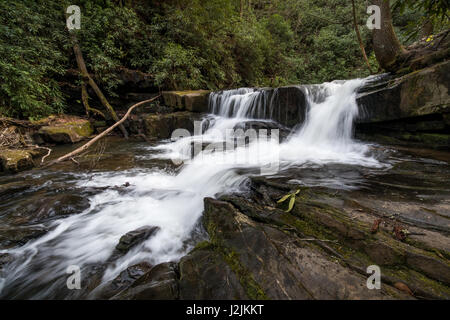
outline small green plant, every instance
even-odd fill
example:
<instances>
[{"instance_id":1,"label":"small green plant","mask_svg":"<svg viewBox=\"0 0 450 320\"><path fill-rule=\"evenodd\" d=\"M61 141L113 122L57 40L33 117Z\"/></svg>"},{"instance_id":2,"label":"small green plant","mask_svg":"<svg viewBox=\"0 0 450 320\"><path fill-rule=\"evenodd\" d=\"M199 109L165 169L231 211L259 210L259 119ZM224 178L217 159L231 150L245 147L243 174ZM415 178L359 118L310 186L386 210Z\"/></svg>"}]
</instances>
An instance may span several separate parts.
<instances>
[{"instance_id":1,"label":"small green plant","mask_svg":"<svg viewBox=\"0 0 450 320\"><path fill-rule=\"evenodd\" d=\"M277 201L277 203L282 203L289 199L288 209L284 211L286 212L290 212L293 208L295 203L296 197L297 194L300 193L300 189L299 189L295 191L295 192L287 194Z\"/></svg>"}]
</instances>

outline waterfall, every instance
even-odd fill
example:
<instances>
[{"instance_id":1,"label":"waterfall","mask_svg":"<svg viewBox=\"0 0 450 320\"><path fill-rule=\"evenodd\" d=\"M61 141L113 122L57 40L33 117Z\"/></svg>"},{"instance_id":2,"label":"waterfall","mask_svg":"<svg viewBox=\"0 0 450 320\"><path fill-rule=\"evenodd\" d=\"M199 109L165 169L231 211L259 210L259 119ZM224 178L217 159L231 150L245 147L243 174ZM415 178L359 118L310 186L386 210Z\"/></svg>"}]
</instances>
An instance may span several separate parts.
<instances>
[{"instance_id":1,"label":"waterfall","mask_svg":"<svg viewBox=\"0 0 450 320\"><path fill-rule=\"evenodd\" d=\"M279 174L290 168L300 168L314 164L320 166L337 163L374 167L382 166L377 160L367 155L368 147L352 139L353 120L357 115L355 91L365 80L352 80L302 87L306 100L307 108L304 122L282 143L277 143L272 140L258 140L243 147L222 154L201 152L175 173L154 168L143 170L115 172L103 172L81 175L75 184L84 187L100 187L120 185L126 182L130 184L125 193L109 188L89 198L91 207L79 214L53 221L47 234L18 248L0 251L14 256L16 260L5 268L5 278L1 279L0 296L4 298L48 298L61 297L56 288L64 286L67 278L66 270L69 265L78 265L84 270L88 265L105 263L113 252L121 236L128 232L144 226L158 226L160 231L106 267L103 277L104 282L112 279L129 266L144 261L154 264L178 260L196 244L189 242L202 214L204 197L213 197L219 193L244 190L248 178L242 169L255 169L269 165L275 154L279 163ZM222 143L224 139L226 130L234 129L237 124L254 119L274 120L277 107L274 102L274 94L262 89L244 88L211 94L209 103L212 121L208 129L200 135L164 142L155 147L148 147L150 156L157 159L185 159L193 142Z\"/></svg>"}]
</instances>

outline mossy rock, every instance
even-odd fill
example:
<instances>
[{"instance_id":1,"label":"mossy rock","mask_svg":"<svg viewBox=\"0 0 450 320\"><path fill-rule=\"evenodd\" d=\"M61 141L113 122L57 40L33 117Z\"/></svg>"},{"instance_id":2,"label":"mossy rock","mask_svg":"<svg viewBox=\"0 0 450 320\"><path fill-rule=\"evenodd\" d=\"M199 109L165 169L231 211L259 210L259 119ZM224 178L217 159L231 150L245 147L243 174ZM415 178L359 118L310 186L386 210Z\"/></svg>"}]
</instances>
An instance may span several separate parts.
<instances>
[{"instance_id":1,"label":"mossy rock","mask_svg":"<svg viewBox=\"0 0 450 320\"><path fill-rule=\"evenodd\" d=\"M80 119L80 120L58 124L51 126L45 126L41 128L38 132L41 136L46 142L63 144L66 143L76 143L82 140L87 138L93 134L94 130L91 124L88 120L84 120Z\"/></svg>"},{"instance_id":2,"label":"mossy rock","mask_svg":"<svg viewBox=\"0 0 450 320\"><path fill-rule=\"evenodd\" d=\"M206 90L191 90L189 91L166 91L162 93L165 105L171 107L182 110L185 110L193 112L208 112L208 98L210 91Z\"/></svg>"},{"instance_id":3,"label":"mossy rock","mask_svg":"<svg viewBox=\"0 0 450 320\"><path fill-rule=\"evenodd\" d=\"M27 150L13 149L8 149L0 151L0 167L1 171L9 172L11 173L15 173L29 169L34 167L35 165L33 160L33 156L31 152Z\"/></svg>"}]
</instances>

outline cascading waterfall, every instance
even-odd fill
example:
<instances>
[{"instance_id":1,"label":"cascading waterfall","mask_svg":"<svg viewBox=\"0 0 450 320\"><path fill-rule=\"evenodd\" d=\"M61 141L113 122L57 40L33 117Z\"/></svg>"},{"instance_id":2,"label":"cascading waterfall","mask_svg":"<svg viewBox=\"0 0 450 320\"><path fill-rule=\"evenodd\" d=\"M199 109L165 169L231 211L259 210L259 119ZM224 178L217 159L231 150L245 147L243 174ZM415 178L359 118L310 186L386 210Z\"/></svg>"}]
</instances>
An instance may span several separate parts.
<instances>
[{"instance_id":1,"label":"cascading waterfall","mask_svg":"<svg viewBox=\"0 0 450 320\"><path fill-rule=\"evenodd\" d=\"M271 140L258 140L248 145L220 155L224 161L217 161L218 153L202 153L191 159L177 174L153 168L146 170L98 173L78 180L77 185L84 187L101 187L129 183L126 194L109 188L90 198L90 208L79 214L55 221L49 226L50 230L47 234L18 248L0 251L14 256L16 260L5 268L5 277L0 280L0 296L8 298L58 298L58 288L65 286L67 266L78 265L83 270L93 265L104 264L112 254L121 236L128 232L144 226L158 226L161 230L146 241L130 250L127 254L106 266L102 281L109 281L129 266L144 261L154 264L178 260L192 248L193 244L189 242L201 216L204 197L212 197L219 193L236 191L245 188L246 177L241 168L255 169L267 165L274 158L267 155L278 154L280 172L293 167L301 169L302 165L313 163L319 165L337 163L377 167L382 165L375 159L367 155L368 147L352 140L352 122L357 113L355 90L364 83L363 79L328 83L318 86L304 87L309 106L305 121L299 129L291 134L281 145ZM160 151L152 156L159 159L179 159L186 160L193 142L223 142L225 130L234 128L237 124L253 119L267 119L268 112L275 112L263 90L247 89L237 89L210 95L210 108L213 119L208 129L200 135L162 143L156 147L149 147L149 151ZM248 162L248 149L257 148L259 152L250 152L253 158Z\"/></svg>"}]
</instances>

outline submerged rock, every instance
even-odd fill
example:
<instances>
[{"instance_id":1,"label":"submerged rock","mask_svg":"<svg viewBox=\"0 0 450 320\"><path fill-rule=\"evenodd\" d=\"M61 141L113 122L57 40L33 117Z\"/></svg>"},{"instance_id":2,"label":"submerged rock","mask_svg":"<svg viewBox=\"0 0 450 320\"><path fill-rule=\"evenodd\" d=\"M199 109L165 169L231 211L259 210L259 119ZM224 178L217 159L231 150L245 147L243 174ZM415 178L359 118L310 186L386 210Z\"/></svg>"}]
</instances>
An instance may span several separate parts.
<instances>
[{"instance_id":1,"label":"submerged rock","mask_svg":"<svg viewBox=\"0 0 450 320\"><path fill-rule=\"evenodd\" d=\"M49 231L47 228L41 225L36 225L32 226L20 226L22 227L4 226L0 227L0 249L12 248L16 246L21 246L25 244L29 241L37 238L42 236Z\"/></svg>"},{"instance_id":2,"label":"submerged rock","mask_svg":"<svg viewBox=\"0 0 450 320\"><path fill-rule=\"evenodd\" d=\"M143 262L129 267L125 270L120 273L116 278L96 288L89 296L94 299L108 299L112 297L122 291L126 289L142 276L151 270L152 266L145 262Z\"/></svg>"},{"instance_id":3,"label":"submerged rock","mask_svg":"<svg viewBox=\"0 0 450 320\"><path fill-rule=\"evenodd\" d=\"M74 194L56 194L58 195L42 197L42 195L38 195L28 201L24 201L19 210L14 211L10 218L13 224L18 225L40 222L53 218L62 218L62 217L74 214L79 214L89 207L90 203L87 197Z\"/></svg>"},{"instance_id":4,"label":"submerged rock","mask_svg":"<svg viewBox=\"0 0 450 320\"><path fill-rule=\"evenodd\" d=\"M169 262L167 263L163 263L155 266L148 272L142 276L137 280L128 288L111 298L114 300L159 300L178 299L178 267L176 263Z\"/></svg>"},{"instance_id":5,"label":"submerged rock","mask_svg":"<svg viewBox=\"0 0 450 320\"><path fill-rule=\"evenodd\" d=\"M133 247L142 242L146 240L157 233L160 229L159 227L151 226L146 226L129 232L120 238L119 244L115 247L119 252L124 253L128 251Z\"/></svg>"}]
</instances>

